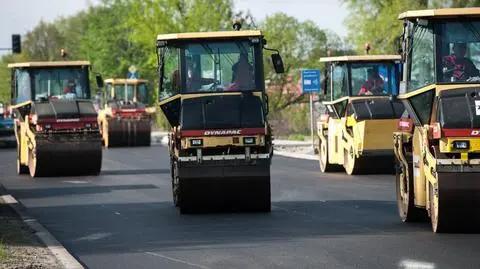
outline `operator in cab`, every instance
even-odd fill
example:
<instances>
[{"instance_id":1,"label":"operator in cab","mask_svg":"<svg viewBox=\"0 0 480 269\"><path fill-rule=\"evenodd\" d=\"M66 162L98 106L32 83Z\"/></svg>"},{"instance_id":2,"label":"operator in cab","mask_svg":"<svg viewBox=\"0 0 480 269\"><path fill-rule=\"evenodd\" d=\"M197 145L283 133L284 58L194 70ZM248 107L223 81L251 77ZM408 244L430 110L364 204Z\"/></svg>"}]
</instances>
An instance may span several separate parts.
<instances>
[{"instance_id":1,"label":"operator in cab","mask_svg":"<svg viewBox=\"0 0 480 269\"><path fill-rule=\"evenodd\" d=\"M467 50L467 45L463 42L456 42L453 47L454 53L443 58L443 72L445 77L450 81L464 81L470 78L480 76L480 72L469 58L465 57Z\"/></svg>"},{"instance_id":2,"label":"operator in cab","mask_svg":"<svg viewBox=\"0 0 480 269\"><path fill-rule=\"evenodd\" d=\"M63 90L66 99L74 99L76 96L76 91L75 89L76 85L73 79L69 79L67 83L67 87Z\"/></svg>"},{"instance_id":3,"label":"operator in cab","mask_svg":"<svg viewBox=\"0 0 480 269\"><path fill-rule=\"evenodd\" d=\"M232 83L224 88L227 91L250 90L252 89L252 78L253 68L249 63L247 54L241 53L239 59L232 67Z\"/></svg>"},{"instance_id":4,"label":"operator in cab","mask_svg":"<svg viewBox=\"0 0 480 269\"><path fill-rule=\"evenodd\" d=\"M384 87L384 81L379 74L377 69L373 68L369 70L368 71L368 79L362 86L359 92L358 91L358 95L378 95L383 93Z\"/></svg>"}]
</instances>

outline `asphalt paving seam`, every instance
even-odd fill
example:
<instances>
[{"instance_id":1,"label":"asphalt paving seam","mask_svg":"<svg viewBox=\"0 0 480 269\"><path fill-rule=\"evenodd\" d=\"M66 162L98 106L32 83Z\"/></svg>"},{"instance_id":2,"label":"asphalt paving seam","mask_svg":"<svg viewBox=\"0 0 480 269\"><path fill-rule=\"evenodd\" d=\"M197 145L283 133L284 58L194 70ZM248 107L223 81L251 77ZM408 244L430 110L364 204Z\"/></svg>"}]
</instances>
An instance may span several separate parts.
<instances>
[{"instance_id":1,"label":"asphalt paving seam","mask_svg":"<svg viewBox=\"0 0 480 269\"><path fill-rule=\"evenodd\" d=\"M29 215L25 206L11 195L7 192L3 185L0 182L0 199L11 207L21 219L25 224L35 231L35 234L39 239L48 249L62 265L66 269L84 269L80 262L72 256L54 236L36 219Z\"/></svg>"}]
</instances>

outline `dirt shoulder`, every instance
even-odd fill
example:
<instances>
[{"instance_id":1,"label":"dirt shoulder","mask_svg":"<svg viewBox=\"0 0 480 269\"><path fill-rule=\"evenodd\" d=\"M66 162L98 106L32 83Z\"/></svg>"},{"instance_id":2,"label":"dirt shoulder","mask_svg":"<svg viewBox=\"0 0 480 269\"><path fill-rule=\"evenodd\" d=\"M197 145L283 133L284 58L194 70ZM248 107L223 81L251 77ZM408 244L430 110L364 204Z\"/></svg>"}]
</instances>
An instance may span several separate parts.
<instances>
[{"instance_id":1,"label":"dirt shoulder","mask_svg":"<svg viewBox=\"0 0 480 269\"><path fill-rule=\"evenodd\" d=\"M58 262L54 256L39 240L32 229L22 222L20 218L11 207L0 198L0 269L59 269L63 268Z\"/></svg>"}]
</instances>

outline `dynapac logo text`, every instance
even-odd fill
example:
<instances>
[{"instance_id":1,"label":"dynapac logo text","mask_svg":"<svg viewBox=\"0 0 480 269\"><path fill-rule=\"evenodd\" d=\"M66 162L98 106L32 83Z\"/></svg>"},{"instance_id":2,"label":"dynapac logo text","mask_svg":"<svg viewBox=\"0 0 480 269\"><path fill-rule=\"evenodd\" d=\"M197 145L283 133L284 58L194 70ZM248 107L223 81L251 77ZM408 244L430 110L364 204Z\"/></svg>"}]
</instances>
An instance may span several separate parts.
<instances>
[{"instance_id":1,"label":"dynapac logo text","mask_svg":"<svg viewBox=\"0 0 480 269\"><path fill-rule=\"evenodd\" d=\"M239 135L241 134L241 130L208 130L204 132L204 136L222 135Z\"/></svg>"}]
</instances>

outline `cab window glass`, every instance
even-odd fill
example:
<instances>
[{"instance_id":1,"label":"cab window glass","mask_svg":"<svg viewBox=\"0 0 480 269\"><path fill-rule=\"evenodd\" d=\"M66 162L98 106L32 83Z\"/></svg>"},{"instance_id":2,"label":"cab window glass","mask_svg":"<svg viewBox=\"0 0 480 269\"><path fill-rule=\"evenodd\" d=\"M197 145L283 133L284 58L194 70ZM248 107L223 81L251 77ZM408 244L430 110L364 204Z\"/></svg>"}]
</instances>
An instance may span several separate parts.
<instances>
[{"instance_id":1,"label":"cab window glass","mask_svg":"<svg viewBox=\"0 0 480 269\"><path fill-rule=\"evenodd\" d=\"M24 70L17 69L15 72L15 78L17 83L16 90L16 94L15 98L14 103L20 103L25 102L31 100L31 79L30 75L28 71Z\"/></svg>"},{"instance_id":2,"label":"cab window glass","mask_svg":"<svg viewBox=\"0 0 480 269\"><path fill-rule=\"evenodd\" d=\"M332 100L335 100L344 97L346 94L347 85L346 76L347 70L346 65L337 65L334 67L333 74L333 87Z\"/></svg>"},{"instance_id":3,"label":"cab window glass","mask_svg":"<svg viewBox=\"0 0 480 269\"><path fill-rule=\"evenodd\" d=\"M179 49L176 47L166 47L162 49L161 54L163 54L163 79L160 91L160 100L166 99L180 93L181 82L179 68Z\"/></svg>"},{"instance_id":4,"label":"cab window glass","mask_svg":"<svg viewBox=\"0 0 480 269\"><path fill-rule=\"evenodd\" d=\"M140 102L146 104L148 103L148 94L147 85L144 83L142 83L137 85L137 97L136 95L137 102Z\"/></svg>"},{"instance_id":5,"label":"cab window glass","mask_svg":"<svg viewBox=\"0 0 480 269\"><path fill-rule=\"evenodd\" d=\"M112 84L108 83L109 84L106 84L105 92L107 97L107 99L111 99L112 97ZM113 94L114 96L114 93Z\"/></svg>"},{"instance_id":6,"label":"cab window glass","mask_svg":"<svg viewBox=\"0 0 480 269\"><path fill-rule=\"evenodd\" d=\"M442 63L438 78L440 82L476 82L477 84L480 79L480 21L470 21L457 21L443 22L438 24L439 32L441 33L440 44L441 51L440 56L443 57L437 61Z\"/></svg>"},{"instance_id":7,"label":"cab window glass","mask_svg":"<svg viewBox=\"0 0 480 269\"><path fill-rule=\"evenodd\" d=\"M86 69L82 68L75 69L65 68L47 68L43 69L36 69L32 70L35 86L35 100L48 99L48 98L73 99L78 98L85 99L89 99L90 95Z\"/></svg>"},{"instance_id":8,"label":"cab window glass","mask_svg":"<svg viewBox=\"0 0 480 269\"><path fill-rule=\"evenodd\" d=\"M238 41L236 42L203 42L196 44L190 44L185 46L186 80L186 88L184 92L189 93L197 92L234 91L250 91L255 90L255 74L254 70L255 64L254 57L254 48L248 41Z\"/></svg>"},{"instance_id":9,"label":"cab window glass","mask_svg":"<svg viewBox=\"0 0 480 269\"><path fill-rule=\"evenodd\" d=\"M410 32L413 32L413 37L411 45L411 69L409 75L408 91L412 91L435 82L434 57L434 36L432 27L427 27L416 25L411 28Z\"/></svg>"},{"instance_id":10,"label":"cab window glass","mask_svg":"<svg viewBox=\"0 0 480 269\"><path fill-rule=\"evenodd\" d=\"M396 92L396 86L398 82L396 74L396 65L389 62L383 63L357 63L351 65L352 89L352 96L361 95L390 95Z\"/></svg>"}]
</instances>

